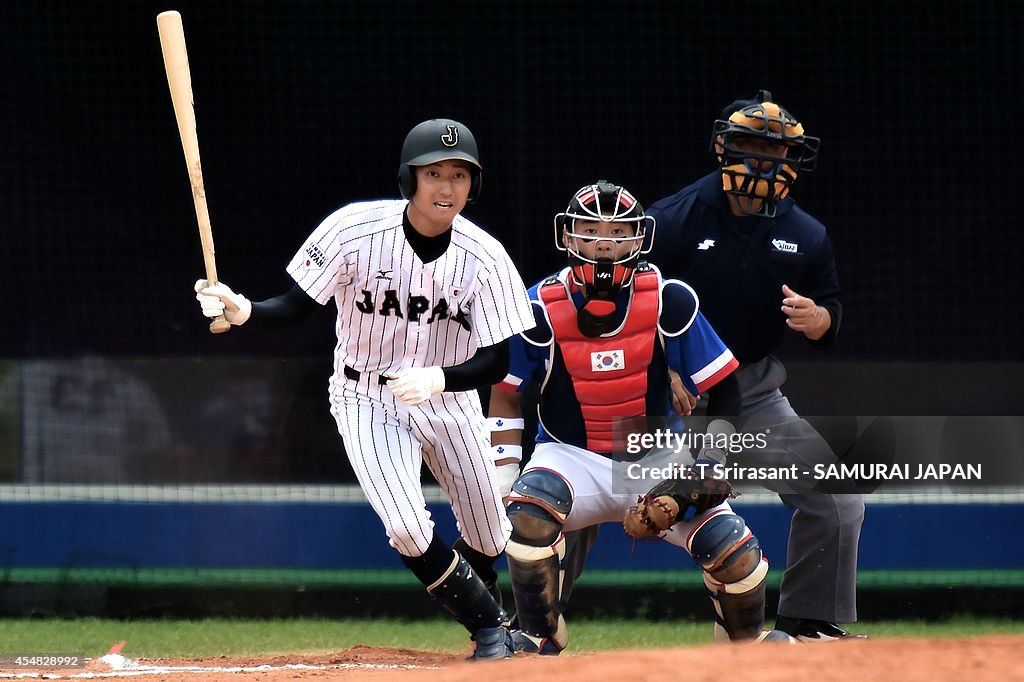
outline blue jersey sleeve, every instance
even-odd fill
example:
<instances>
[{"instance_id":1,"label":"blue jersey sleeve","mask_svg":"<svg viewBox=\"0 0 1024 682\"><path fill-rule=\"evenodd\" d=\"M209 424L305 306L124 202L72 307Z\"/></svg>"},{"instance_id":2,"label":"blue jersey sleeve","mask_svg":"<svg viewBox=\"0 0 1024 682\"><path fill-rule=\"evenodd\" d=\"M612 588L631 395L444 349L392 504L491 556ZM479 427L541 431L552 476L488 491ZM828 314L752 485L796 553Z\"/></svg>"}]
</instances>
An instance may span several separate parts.
<instances>
[{"instance_id":1,"label":"blue jersey sleeve","mask_svg":"<svg viewBox=\"0 0 1024 682\"><path fill-rule=\"evenodd\" d=\"M709 389L734 370L739 363L699 310L699 304L696 295L690 287L675 280L665 280L662 291L662 312L659 324L665 341L666 360L670 368L679 373L687 389L696 395Z\"/></svg>"},{"instance_id":2,"label":"blue jersey sleeve","mask_svg":"<svg viewBox=\"0 0 1024 682\"><path fill-rule=\"evenodd\" d=\"M539 301L538 286L529 288L529 296L531 300L536 326L532 329L512 337L509 342L510 360L508 376L497 386L508 391L523 392L534 381L542 381L545 372L546 362L550 352L550 344L553 340L553 334L542 305Z\"/></svg>"}]
</instances>

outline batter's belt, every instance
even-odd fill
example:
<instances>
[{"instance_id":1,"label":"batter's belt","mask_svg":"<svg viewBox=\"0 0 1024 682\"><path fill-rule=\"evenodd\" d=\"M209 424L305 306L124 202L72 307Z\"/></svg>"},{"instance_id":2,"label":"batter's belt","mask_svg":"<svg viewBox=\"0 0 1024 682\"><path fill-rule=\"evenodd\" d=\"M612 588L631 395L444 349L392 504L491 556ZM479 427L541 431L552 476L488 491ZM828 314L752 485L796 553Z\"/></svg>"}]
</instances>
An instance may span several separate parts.
<instances>
[{"instance_id":1,"label":"batter's belt","mask_svg":"<svg viewBox=\"0 0 1024 682\"><path fill-rule=\"evenodd\" d=\"M359 381L362 375L361 372L347 365L344 365L343 372L346 378L355 381ZM377 374L377 383L380 385L386 385L389 379L382 374Z\"/></svg>"}]
</instances>

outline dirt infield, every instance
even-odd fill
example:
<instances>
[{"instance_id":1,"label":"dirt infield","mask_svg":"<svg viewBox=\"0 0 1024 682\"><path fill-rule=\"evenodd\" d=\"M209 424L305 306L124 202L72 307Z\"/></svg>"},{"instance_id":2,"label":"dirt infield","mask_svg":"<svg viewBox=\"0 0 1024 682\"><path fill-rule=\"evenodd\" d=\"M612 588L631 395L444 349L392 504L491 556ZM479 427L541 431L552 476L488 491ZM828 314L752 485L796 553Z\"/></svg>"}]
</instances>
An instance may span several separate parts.
<instances>
[{"instance_id":1,"label":"dirt infield","mask_svg":"<svg viewBox=\"0 0 1024 682\"><path fill-rule=\"evenodd\" d=\"M677 680L719 682L724 679L756 679L760 682L790 682L797 679L834 680L843 682L973 680L1024 679L1024 663L1019 653L1024 644L1024 636L990 636L967 639L892 639L800 645L753 644L734 646L716 645L688 648L564 655L558 658L518 657L514 660L474 664L464 662L461 655L358 646L331 654L312 656L284 656L255 659L219 658L196 660L99 659L90 661L85 670L2 671L0 678L68 679L151 678L165 682L237 682L241 679L268 682L336 679L357 681L450 682L513 682L548 679L566 682L589 680Z\"/></svg>"}]
</instances>

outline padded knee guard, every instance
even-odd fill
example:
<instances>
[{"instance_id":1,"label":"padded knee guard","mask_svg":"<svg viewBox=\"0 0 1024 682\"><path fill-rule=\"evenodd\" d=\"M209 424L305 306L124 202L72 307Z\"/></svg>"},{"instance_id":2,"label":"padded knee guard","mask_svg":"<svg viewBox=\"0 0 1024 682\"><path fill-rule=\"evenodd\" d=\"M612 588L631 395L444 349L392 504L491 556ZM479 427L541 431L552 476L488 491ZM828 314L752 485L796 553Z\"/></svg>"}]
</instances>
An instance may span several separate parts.
<instances>
[{"instance_id":1,"label":"padded knee guard","mask_svg":"<svg viewBox=\"0 0 1024 682\"><path fill-rule=\"evenodd\" d=\"M573 497L573 492L568 482L561 476L551 470L543 469L534 469L525 471L514 483L509 497L510 513L512 505L518 502L523 502L535 505L544 510L560 524L564 522L571 510Z\"/></svg>"},{"instance_id":2,"label":"padded knee guard","mask_svg":"<svg viewBox=\"0 0 1024 682\"><path fill-rule=\"evenodd\" d=\"M756 538L747 527L743 519L731 512L721 511L708 516L689 536L687 547L694 559L702 565L704 581L715 608L715 640L752 640L759 636L763 628L765 604L765 580L768 570L768 564L762 553Z\"/></svg>"},{"instance_id":3,"label":"padded knee guard","mask_svg":"<svg viewBox=\"0 0 1024 682\"><path fill-rule=\"evenodd\" d=\"M567 630L559 606L561 583L561 562L565 554L565 543L561 528L572 506L572 492L567 482L555 473L545 470L531 470L523 474L513 486L507 513L513 525L512 536L506 548L506 554L517 611L518 626L542 648L562 650L568 642Z\"/></svg>"}]
</instances>

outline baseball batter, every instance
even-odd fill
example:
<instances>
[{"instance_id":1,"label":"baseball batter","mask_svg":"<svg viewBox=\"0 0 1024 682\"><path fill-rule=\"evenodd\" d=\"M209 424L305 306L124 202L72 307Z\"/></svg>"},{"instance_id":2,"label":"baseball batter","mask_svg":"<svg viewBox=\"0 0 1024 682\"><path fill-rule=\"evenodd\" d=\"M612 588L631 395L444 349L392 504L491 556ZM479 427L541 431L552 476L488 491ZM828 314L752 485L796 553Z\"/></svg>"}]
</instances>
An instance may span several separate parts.
<instances>
[{"instance_id":1,"label":"baseball batter","mask_svg":"<svg viewBox=\"0 0 1024 682\"><path fill-rule=\"evenodd\" d=\"M267 301L251 302L222 283L196 282L196 292L206 317L224 314L231 324L275 328L301 318L333 299L338 309L334 371L329 387L331 408L357 479L401 558L434 597L468 629L476 642L475 659L505 658L514 652L505 614L471 563L488 567L505 546L512 528L503 508L489 449L489 434L475 388L497 382L506 375L509 361L508 339L535 324L524 284L502 244L459 213L480 194L482 168L474 135L465 125L447 118L421 122L407 134L402 150L398 181L404 199L349 204L330 215L313 231L286 267L296 284L291 291ZM424 461L448 497L462 536L458 553L436 534L419 482Z\"/></svg>"}]
</instances>

